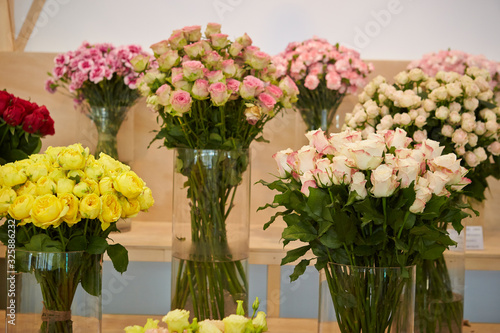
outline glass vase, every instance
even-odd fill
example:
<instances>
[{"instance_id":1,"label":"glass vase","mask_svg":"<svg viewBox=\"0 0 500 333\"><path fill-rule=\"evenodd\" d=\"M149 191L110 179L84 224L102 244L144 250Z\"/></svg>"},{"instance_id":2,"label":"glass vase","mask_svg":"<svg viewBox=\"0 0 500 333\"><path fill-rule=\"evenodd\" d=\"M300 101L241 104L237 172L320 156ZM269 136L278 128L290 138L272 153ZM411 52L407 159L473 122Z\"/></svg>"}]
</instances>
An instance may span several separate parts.
<instances>
[{"instance_id":1,"label":"glass vase","mask_svg":"<svg viewBox=\"0 0 500 333\"><path fill-rule=\"evenodd\" d=\"M417 266L416 291L415 332L426 333L458 333L462 332L464 304L465 268L465 228L459 235L454 229L448 228L448 232L457 245L451 247L447 250L436 260L425 260Z\"/></svg>"},{"instance_id":2,"label":"glass vase","mask_svg":"<svg viewBox=\"0 0 500 333\"><path fill-rule=\"evenodd\" d=\"M415 277L416 266L410 266L403 269L398 267L363 267L331 263L320 273L320 296L318 332L323 333L335 332L350 333L378 333L399 332L412 333L414 325Z\"/></svg>"},{"instance_id":3,"label":"glass vase","mask_svg":"<svg viewBox=\"0 0 500 333\"><path fill-rule=\"evenodd\" d=\"M28 333L32 332L49 333L76 333L101 332L102 255L92 255L82 251L72 252L38 252L16 249L14 255L9 255L7 259L7 296L6 319L6 333Z\"/></svg>"},{"instance_id":4,"label":"glass vase","mask_svg":"<svg viewBox=\"0 0 500 333\"><path fill-rule=\"evenodd\" d=\"M243 300L246 309L248 294L249 215L250 189L250 162L248 150L236 150L230 151L195 149L176 149L174 161L173 200L172 265L172 309L186 309L200 321L206 319L221 319L230 314L235 314L238 300Z\"/></svg>"},{"instance_id":5,"label":"glass vase","mask_svg":"<svg viewBox=\"0 0 500 333\"><path fill-rule=\"evenodd\" d=\"M320 129L327 133L340 131L340 120L335 116L337 110L340 103L328 109L317 108L313 107L307 108L297 108L303 120L306 125L306 131L308 131Z\"/></svg>"}]
</instances>

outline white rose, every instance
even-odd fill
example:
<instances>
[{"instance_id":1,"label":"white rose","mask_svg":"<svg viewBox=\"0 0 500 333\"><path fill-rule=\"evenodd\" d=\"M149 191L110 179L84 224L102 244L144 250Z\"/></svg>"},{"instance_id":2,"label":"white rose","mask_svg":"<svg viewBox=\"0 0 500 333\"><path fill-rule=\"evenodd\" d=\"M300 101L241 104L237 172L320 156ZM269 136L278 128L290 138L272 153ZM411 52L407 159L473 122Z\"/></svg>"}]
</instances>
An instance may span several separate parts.
<instances>
[{"instance_id":1,"label":"white rose","mask_svg":"<svg viewBox=\"0 0 500 333\"><path fill-rule=\"evenodd\" d=\"M452 142L453 142L459 145L465 145L468 141L468 136L467 132L460 128L456 130L455 131L452 136Z\"/></svg>"},{"instance_id":2,"label":"white rose","mask_svg":"<svg viewBox=\"0 0 500 333\"><path fill-rule=\"evenodd\" d=\"M498 129L498 123L495 121L488 121L485 123L485 127L487 131L492 133L496 133Z\"/></svg>"},{"instance_id":3,"label":"white rose","mask_svg":"<svg viewBox=\"0 0 500 333\"><path fill-rule=\"evenodd\" d=\"M462 175L462 168L460 165L460 160L458 160L456 155L452 153L448 154L442 155L428 161L429 168L433 172L439 171L445 174L449 177L447 184L450 185L460 182Z\"/></svg>"},{"instance_id":4,"label":"white rose","mask_svg":"<svg viewBox=\"0 0 500 333\"><path fill-rule=\"evenodd\" d=\"M400 124L401 122L401 113L398 113L393 116L393 120L394 124Z\"/></svg>"},{"instance_id":5,"label":"white rose","mask_svg":"<svg viewBox=\"0 0 500 333\"><path fill-rule=\"evenodd\" d=\"M416 118L419 114L417 110L413 109L408 112L408 113L411 119L413 120L417 119Z\"/></svg>"},{"instance_id":6,"label":"white rose","mask_svg":"<svg viewBox=\"0 0 500 333\"><path fill-rule=\"evenodd\" d=\"M415 131L413 136L413 140L419 143L420 143L427 139L427 132L424 128L424 130L419 130Z\"/></svg>"},{"instance_id":7,"label":"white rose","mask_svg":"<svg viewBox=\"0 0 500 333\"><path fill-rule=\"evenodd\" d=\"M495 156L496 156L500 155L500 142L496 141L492 142L487 148L488 151Z\"/></svg>"},{"instance_id":8,"label":"white rose","mask_svg":"<svg viewBox=\"0 0 500 333\"><path fill-rule=\"evenodd\" d=\"M350 184L352 179L351 176L353 170L350 166L350 162L346 156L339 155L341 156L336 156L332 158L331 165L330 167L332 171L333 175L333 180L336 185L343 184Z\"/></svg>"},{"instance_id":9,"label":"white rose","mask_svg":"<svg viewBox=\"0 0 500 333\"><path fill-rule=\"evenodd\" d=\"M352 119L353 115L351 112L347 112L349 113L346 113L344 121L346 122L344 123L347 123Z\"/></svg>"},{"instance_id":10,"label":"white rose","mask_svg":"<svg viewBox=\"0 0 500 333\"><path fill-rule=\"evenodd\" d=\"M429 112L436 109L436 104L433 100L429 99L425 99L423 103L423 107L426 112Z\"/></svg>"},{"instance_id":11,"label":"white rose","mask_svg":"<svg viewBox=\"0 0 500 333\"><path fill-rule=\"evenodd\" d=\"M448 95L448 93L445 87L443 86L441 87L439 87L431 92L428 97L435 102L444 101L447 99Z\"/></svg>"},{"instance_id":12,"label":"white rose","mask_svg":"<svg viewBox=\"0 0 500 333\"><path fill-rule=\"evenodd\" d=\"M455 149L455 153L459 156L463 156L464 155L466 151L465 146L457 146Z\"/></svg>"},{"instance_id":13,"label":"white rose","mask_svg":"<svg viewBox=\"0 0 500 333\"><path fill-rule=\"evenodd\" d=\"M395 82L401 85L404 85L409 82L407 81L409 80L408 73L404 71L399 73L394 77Z\"/></svg>"},{"instance_id":14,"label":"white rose","mask_svg":"<svg viewBox=\"0 0 500 333\"><path fill-rule=\"evenodd\" d=\"M408 76L411 81L419 81L425 78L425 75L423 71L419 68L414 68L409 71Z\"/></svg>"},{"instance_id":15,"label":"white rose","mask_svg":"<svg viewBox=\"0 0 500 333\"><path fill-rule=\"evenodd\" d=\"M353 115L354 122L355 121L357 123L364 123L366 121L367 117L367 115L365 111L361 110L357 112Z\"/></svg>"},{"instance_id":16,"label":"white rose","mask_svg":"<svg viewBox=\"0 0 500 333\"><path fill-rule=\"evenodd\" d=\"M380 113L383 117L384 116L390 115L390 109L385 105L383 105L380 109Z\"/></svg>"},{"instance_id":17,"label":"white rose","mask_svg":"<svg viewBox=\"0 0 500 333\"><path fill-rule=\"evenodd\" d=\"M446 137L450 137L452 136L454 131L453 127L447 124L444 124L441 130L441 134Z\"/></svg>"},{"instance_id":18,"label":"white rose","mask_svg":"<svg viewBox=\"0 0 500 333\"><path fill-rule=\"evenodd\" d=\"M380 93L378 96L380 104L382 104L389 98L384 94Z\"/></svg>"},{"instance_id":19,"label":"white rose","mask_svg":"<svg viewBox=\"0 0 500 333\"><path fill-rule=\"evenodd\" d=\"M421 98L412 91L410 90L406 90L403 95L398 98L397 103L395 103L396 106L400 105L398 106L405 108L409 108L413 107L418 106L421 100Z\"/></svg>"},{"instance_id":20,"label":"white rose","mask_svg":"<svg viewBox=\"0 0 500 333\"><path fill-rule=\"evenodd\" d=\"M483 92L477 95L477 98L480 100L487 101L493 98L493 91L489 90L484 92Z\"/></svg>"},{"instance_id":21,"label":"white rose","mask_svg":"<svg viewBox=\"0 0 500 333\"><path fill-rule=\"evenodd\" d=\"M381 164L372 172L371 177L371 181L372 185L371 192L375 197L388 197L393 194L399 184L398 184L396 176L394 174L394 169L384 164Z\"/></svg>"},{"instance_id":22,"label":"white rose","mask_svg":"<svg viewBox=\"0 0 500 333\"><path fill-rule=\"evenodd\" d=\"M401 188L405 188L409 187L412 182L415 182L420 171L420 163L412 158L401 159L397 160L397 180L401 180Z\"/></svg>"},{"instance_id":23,"label":"white rose","mask_svg":"<svg viewBox=\"0 0 500 333\"><path fill-rule=\"evenodd\" d=\"M407 113L403 113L402 112L401 117L400 123L403 125L409 125L411 122L411 118Z\"/></svg>"},{"instance_id":24,"label":"white rose","mask_svg":"<svg viewBox=\"0 0 500 333\"><path fill-rule=\"evenodd\" d=\"M470 113L464 113L463 115L462 113L462 118L461 125L462 129L466 131L467 132L473 132L475 128L476 124L476 122L475 115Z\"/></svg>"},{"instance_id":25,"label":"white rose","mask_svg":"<svg viewBox=\"0 0 500 333\"><path fill-rule=\"evenodd\" d=\"M366 113L369 119L370 118L376 118L380 113L380 109L379 107L375 105L371 105L366 109Z\"/></svg>"},{"instance_id":26,"label":"white rose","mask_svg":"<svg viewBox=\"0 0 500 333\"><path fill-rule=\"evenodd\" d=\"M333 154L335 151L326 137L325 133L320 129L316 130L313 130L306 133L306 137L308 138L309 142L309 146L315 147L315 148L319 153L326 154Z\"/></svg>"},{"instance_id":27,"label":"white rose","mask_svg":"<svg viewBox=\"0 0 500 333\"><path fill-rule=\"evenodd\" d=\"M364 91L362 91L358 96L358 102L362 104L369 100L370 100L371 96L370 96Z\"/></svg>"},{"instance_id":28,"label":"white rose","mask_svg":"<svg viewBox=\"0 0 500 333\"><path fill-rule=\"evenodd\" d=\"M442 74L441 80L447 83L450 83L457 80L461 77L461 75L455 72L441 72Z\"/></svg>"},{"instance_id":29,"label":"white rose","mask_svg":"<svg viewBox=\"0 0 500 333\"><path fill-rule=\"evenodd\" d=\"M440 86L439 82L437 82L434 78L430 78L430 79L426 81L426 87L430 90L434 90Z\"/></svg>"},{"instance_id":30,"label":"white rose","mask_svg":"<svg viewBox=\"0 0 500 333\"><path fill-rule=\"evenodd\" d=\"M455 82L446 85L446 90L449 96L455 98L459 97L462 93L462 90L460 82Z\"/></svg>"},{"instance_id":31,"label":"white rose","mask_svg":"<svg viewBox=\"0 0 500 333\"><path fill-rule=\"evenodd\" d=\"M381 143L376 140L365 140L354 144L350 144L349 149L351 158L354 162L356 167L361 170L374 169L379 166L383 159L382 156L386 148L385 143Z\"/></svg>"},{"instance_id":32,"label":"white rose","mask_svg":"<svg viewBox=\"0 0 500 333\"><path fill-rule=\"evenodd\" d=\"M467 98L465 99L464 100L464 107L466 110L473 111L478 107L479 103L478 99L474 98Z\"/></svg>"},{"instance_id":33,"label":"white rose","mask_svg":"<svg viewBox=\"0 0 500 333\"><path fill-rule=\"evenodd\" d=\"M377 129L378 131L387 130L391 128L393 124L393 120L391 116L389 115L385 115L387 116L382 117L379 124L377 125Z\"/></svg>"},{"instance_id":34,"label":"white rose","mask_svg":"<svg viewBox=\"0 0 500 333\"><path fill-rule=\"evenodd\" d=\"M427 120L426 116L422 115L419 115L415 120L415 125L419 128L421 128L424 127L427 123L426 119Z\"/></svg>"},{"instance_id":35,"label":"white rose","mask_svg":"<svg viewBox=\"0 0 500 333\"><path fill-rule=\"evenodd\" d=\"M400 128L396 128L395 130L391 130L386 132L385 135L385 141L388 147L395 147L396 149L405 148L412 142L411 138L407 137L407 132Z\"/></svg>"},{"instance_id":36,"label":"white rose","mask_svg":"<svg viewBox=\"0 0 500 333\"><path fill-rule=\"evenodd\" d=\"M477 166L480 162L476 155L472 152L471 151L467 151L464 156L465 162L466 160L467 165L473 168Z\"/></svg>"},{"instance_id":37,"label":"white rose","mask_svg":"<svg viewBox=\"0 0 500 333\"><path fill-rule=\"evenodd\" d=\"M278 169L279 177L283 178L287 176L287 173L291 173L292 169L290 165L288 164L287 160L289 155L294 152L293 151L293 150L289 148L285 150L279 151L272 156L275 160L277 164Z\"/></svg>"},{"instance_id":38,"label":"white rose","mask_svg":"<svg viewBox=\"0 0 500 333\"><path fill-rule=\"evenodd\" d=\"M484 120L489 121L496 121L497 119L496 113L489 109L484 109L480 111L480 115Z\"/></svg>"},{"instance_id":39,"label":"white rose","mask_svg":"<svg viewBox=\"0 0 500 333\"><path fill-rule=\"evenodd\" d=\"M480 136L486 133L486 127L484 122L478 121L476 122L475 133Z\"/></svg>"},{"instance_id":40,"label":"white rose","mask_svg":"<svg viewBox=\"0 0 500 333\"><path fill-rule=\"evenodd\" d=\"M468 97L476 97L480 92L480 88L474 83L472 82L464 85L465 89L465 95Z\"/></svg>"},{"instance_id":41,"label":"white rose","mask_svg":"<svg viewBox=\"0 0 500 333\"><path fill-rule=\"evenodd\" d=\"M396 168L397 166L397 159L395 155L388 153L386 153L384 157L384 163L392 167L392 168Z\"/></svg>"},{"instance_id":42,"label":"white rose","mask_svg":"<svg viewBox=\"0 0 500 333\"><path fill-rule=\"evenodd\" d=\"M480 76L481 77L476 77L474 80L475 84L477 85L481 92L482 91L486 91L490 89L490 85L489 84L485 78Z\"/></svg>"},{"instance_id":43,"label":"white rose","mask_svg":"<svg viewBox=\"0 0 500 333\"><path fill-rule=\"evenodd\" d=\"M377 89L377 87L374 83L373 81L371 82L370 82L365 86L364 91L370 98L374 95Z\"/></svg>"},{"instance_id":44,"label":"white rose","mask_svg":"<svg viewBox=\"0 0 500 333\"><path fill-rule=\"evenodd\" d=\"M366 184L367 181L364 173L357 171L352 177L352 182L350 186L350 192L356 192L357 194L356 199L360 200L364 199L367 195Z\"/></svg>"},{"instance_id":45,"label":"white rose","mask_svg":"<svg viewBox=\"0 0 500 333\"><path fill-rule=\"evenodd\" d=\"M473 133L469 133L468 136L468 143L471 147L475 147L477 145L478 141L478 137L477 135Z\"/></svg>"},{"instance_id":46,"label":"white rose","mask_svg":"<svg viewBox=\"0 0 500 333\"><path fill-rule=\"evenodd\" d=\"M297 168L296 170L298 171L299 175L314 169L314 159L317 155L317 151L312 147L308 146L303 146L302 148L297 151L297 156L296 156L298 164L297 163Z\"/></svg>"},{"instance_id":47,"label":"white rose","mask_svg":"<svg viewBox=\"0 0 500 333\"><path fill-rule=\"evenodd\" d=\"M415 199L413 203L409 208L409 211L415 214L422 213L425 209L426 204L423 200L416 198Z\"/></svg>"},{"instance_id":48,"label":"white rose","mask_svg":"<svg viewBox=\"0 0 500 333\"><path fill-rule=\"evenodd\" d=\"M321 169L316 169L312 171L313 178L318 186L318 187L322 187L322 188L331 186L334 182L333 183L333 179L330 174L326 171L320 170ZM301 176L300 178L301 182L305 182Z\"/></svg>"},{"instance_id":49,"label":"white rose","mask_svg":"<svg viewBox=\"0 0 500 333\"><path fill-rule=\"evenodd\" d=\"M443 120L447 119L450 113L450 110L445 106L441 106L436 110L435 115L437 119Z\"/></svg>"},{"instance_id":50,"label":"white rose","mask_svg":"<svg viewBox=\"0 0 500 333\"><path fill-rule=\"evenodd\" d=\"M449 108L450 112L458 112L460 111L462 107L460 103L456 102L452 102L451 104L450 102Z\"/></svg>"},{"instance_id":51,"label":"white rose","mask_svg":"<svg viewBox=\"0 0 500 333\"><path fill-rule=\"evenodd\" d=\"M456 111L451 111L449 115L449 122L453 124L457 124L461 122L461 115Z\"/></svg>"},{"instance_id":52,"label":"white rose","mask_svg":"<svg viewBox=\"0 0 500 333\"><path fill-rule=\"evenodd\" d=\"M481 162L485 161L488 157L484 148L483 147L479 147L475 149L474 148L473 152L476 156L478 158L479 162Z\"/></svg>"},{"instance_id":53,"label":"white rose","mask_svg":"<svg viewBox=\"0 0 500 333\"><path fill-rule=\"evenodd\" d=\"M363 138L367 138L370 134L375 133L375 129L371 126L366 126L362 131L361 133Z\"/></svg>"},{"instance_id":54,"label":"white rose","mask_svg":"<svg viewBox=\"0 0 500 333\"><path fill-rule=\"evenodd\" d=\"M385 77L381 76L382 75L377 75L372 81L377 87L381 85L386 82L386 81Z\"/></svg>"},{"instance_id":55,"label":"white rose","mask_svg":"<svg viewBox=\"0 0 500 333\"><path fill-rule=\"evenodd\" d=\"M428 171L425 175L429 183L429 188L431 192L439 196L442 196L448 194L448 192L445 187L445 186L449 180L449 177L445 174L444 173L439 171L433 172Z\"/></svg>"},{"instance_id":56,"label":"white rose","mask_svg":"<svg viewBox=\"0 0 500 333\"><path fill-rule=\"evenodd\" d=\"M422 151L424 157L428 159L432 159L438 156L440 156L445 146L441 146L440 147L439 142L429 139L425 139L422 143L418 150Z\"/></svg>"}]
</instances>

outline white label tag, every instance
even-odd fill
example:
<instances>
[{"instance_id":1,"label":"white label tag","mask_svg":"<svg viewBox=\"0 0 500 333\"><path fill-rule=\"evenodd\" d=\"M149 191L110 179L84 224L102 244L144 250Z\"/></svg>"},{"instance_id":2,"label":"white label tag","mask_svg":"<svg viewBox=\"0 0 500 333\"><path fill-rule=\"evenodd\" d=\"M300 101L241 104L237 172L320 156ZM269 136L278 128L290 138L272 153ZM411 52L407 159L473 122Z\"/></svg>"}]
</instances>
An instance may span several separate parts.
<instances>
[{"instance_id":1,"label":"white label tag","mask_svg":"<svg viewBox=\"0 0 500 333\"><path fill-rule=\"evenodd\" d=\"M483 231L483 227L481 226L467 226L466 229L466 250L484 250Z\"/></svg>"}]
</instances>

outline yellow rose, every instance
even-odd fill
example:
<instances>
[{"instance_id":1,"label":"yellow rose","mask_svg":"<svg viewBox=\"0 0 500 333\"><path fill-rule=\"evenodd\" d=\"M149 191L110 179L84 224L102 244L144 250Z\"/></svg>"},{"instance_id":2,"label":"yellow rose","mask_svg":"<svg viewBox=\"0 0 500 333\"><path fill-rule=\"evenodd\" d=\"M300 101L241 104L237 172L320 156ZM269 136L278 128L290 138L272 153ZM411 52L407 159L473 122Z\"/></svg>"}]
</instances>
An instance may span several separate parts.
<instances>
[{"instance_id":1,"label":"yellow rose","mask_svg":"<svg viewBox=\"0 0 500 333\"><path fill-rule=\"evenodd\" d=\"M58 156L60 152L65 148L63 147L54 147L50 146L46 149L45 154L50 159L51 163L53 163L57 162Z\"/></svg>"},{"instance_id":2,"label":"yellow rose","mask_svg":"<svg viewBox=\"0 0 500 333\"><path fill-rule=\"evenodd\" d=\"M96 162L90 163L87 160L87 165L84 170L87 177L96 181L99 181L104 175L104 169L101 165Z\"/></svg>"},{"instance_id":3,"label":"yellow rose","mask_svg":"<svg viewBox=\"0 0 500 333\"><path fill-rule=\"evenodd\" d=\"M57 186L55 182L53 180L46 176L41 176L43 177L39 178L36 184L36 193L39 197L40 196L47 194L55 194L56 192Z\"/></svg>"},{"instance_id":4,"label":"yellow rose","mask_svg":"<svg viewBox=\"0 0 500 333\"><path fill-rule=\"evenodd\" d=\"M47 166L40 163L30 164L26 169L26 173L30 180L35 183L43 176L48 176L48 170Z\"/></svg>"},{"instance_id":5,"label":"yellow rose","mask_svg":"<svg viewBox=\"0 0 500 333\"><path fill-rule=\"evenodd\" d=\"M18 196L26 194L30 194L34 196L36 196L36 192L37 186L32 182L28 180L24 183L24 184L18 187L17 186L16 192Z\"/></svg>"},{"instance_id":6,"label":"yellow rose","mask_svg":"<svg viewBox=\"0 0 500 333\"><path fill-rule=\"evenodd\" d=\"M60 152L57 157L57 161L63 170L74 170L83 169L85 166L87 158L89 154L88 148L83 148L82 144L74 144L63 148Z\"/></svg>"},{"instance_id":7,"label":"yellow rose","mask_svg":"<svg viewBox=\"0 0 500 333\"><path fill-rule=\"evenodd\" d=\"M110 193L116 193L116 192L113 185L113 180L109 177L103 177L99 182L99 188L100 192L102 195Z\"/></svg>"},{"instance_id":8,"label":"yellow rose","mask_svg":"<svg viewBox=\"0 0 500 333\"><path fill-rule=\"evenodd\" d=\"M56 183L57 183L59 179L63 179L66 178L66 173L64 170L58 169L56 169L50 172L48 177L51 179Z\"/></svg>"},{"instance_id":9,"label":"yellow rose","mask_svg":"<svg viewBox=\"0 0 500 333\"><path fill-rule=\"evenodd\" d=\"M74 186L73 190L73 194L80 198L88 194L93 193L92 189L88 183L84 181L82 181L80 182Z\"/></svg>"},{"instance_id":10,"label":"yellow rose","mask_svg":"<svg viewBox=\"0 0 500 333\"><path fill-rule=\"evenodd\" d=\"M71 193L64 193L59 196L59 200L67 207L68 207L68 211L66 213L62 218L62 220L68 224L70 226L74 225L75 224L81 220L81 217L79 213L79 206L80 202L79 202L78 198Z\"/></svg>"},{"instance_id":11,"label":"yellow rose","mask_svg":"<svg viewBox=\"0 0 500 333\"><path fill-rule=\"evenodd\" d=\"M131 218L137 216L141 209L140 202L136 199L126 199L128 198L122 196L119 200L122 207L122 212L121 217L124 218Z\"/></svg>"},{"instance_id":12,"label":"yellow rose","mask_svg":"<svg viewBox=\"0 0 500 333\"><path fill-rule=\"evenodd\" d=\"M151 189L147 187L144 187L142 192L137 198L140 204L140 210L143 211L147 211L154 203L154 199L152 195Z\"/></svg>"},{"instance_id":13,"label":"yellow rose","mask_svg":"<svg viewBox=\"0 0 500 333\"><path fill-rule=\"evenodd\" d=\"M128 198L137 198L142 192L143 188L145 185L142 179L138 177L136 173L132 171L128 171L118 175L115 179L114 186L116 190Z\"/></svg>"},{"instance_id":14,"label":"yellow rose","mask_svg":"<svg viewBox=\"0 0 500 333\"><path fill-rule=\"evenodd\" d=\"M186 310L176 309L167 313L162 319L163 322L167 323L167 325L169 332L182 332L189 327L189 318L190 312Z\"/></svg>"},{"instance_id":15,"label":"yellow rose","mask_svg":"<svg viewBox=\"0 0 500 333\"><path fill-rule=\"evenodd\" d=\"M50 226L58 227L62 222L61 218L66 215L69 208L62 203L55 195L50 194L46 194L38 197L34 200L31 212L32 223L36 226L46 229Z\"/></svg>"},{"instance_id":16,"label":"yellow rose","mask_svg":"<svg viewBox=\"0 0 500 333\"><path fill-rule=\"evenodd\" d=\"M107 177L108 176L113 177L122 172L129 171L130 167L112 158L108 155L104 153L100 153L100 157L97 161L98 164L102 166L105 171Z\"/></svg>"},{"instance_id":17,"label":"yellow rose","mask_svg":"<svg viewBox=\"0 0 500 333\"><path fill-rule=\"evenodd\" d=\"M81 217L83 218L90 219L96 219L99 215L101 211L101 206L102 206L100 197L96 194L94 192L83 197L80 202L80 206L79 208Z\"/></svg>"},{"instance_id":18,"label":"yellow rose","mask_svg":"<svg viewBox=\"0 0 500 333\"><path fill-rule=\"evenodd\" d=\"M32 208L35 199L31 194L25 194L27 195L22 195L15 198L12 204L8 209L8 214L13 218L17 220L22 220L26 219L30 217L30 212Z\"/></svg>"},{"instance_id":19,"label":"yellow rose","mask_svg":"<svg viewBox=\"0 0 500 333\"><path fill-rule=\"evenodd\" d=\"M0 190L0 215L4 216L4 215L7 211L15 199L17 195L15 191L12 188L8 187L2 187Z\"/></svg>"},{"instance_id":20,"label":"yellow rose","mask_svg":"<svg viewBox=\"0 0 500 333\"><path fill-rule=\"evenodd\" d=\"M3 185L7 186L12 187L16 185L22 184L27 181L27 177L25 171L21 169L19 171L18 169L14 163L7 163L2 166L0 171L2 176L3 181Z\"/></svg>"},{"instance_id":21,"label":"yellow rose","mask_svg":"<svg viewBox=\"0 0 500 333\"><path fill-rule=\"evenodd\" d=\"M69 170L67 174L67 178L69 178L73 180L77 183L86 178L86 175L84 171L80 170Z\"/></svg>"},{"instance_id":22,"label":"yellow rose","mask_svg":"<svg viewBox=\"0 0 500 333\"><path fill-rule=\"evenodd\" d=\"M61 178L57 180L57 182L56 193L59 195L66 193L72 193L75 185L75 181L71 179L67 178Z\"/></svg>"},{"instance_id":23,"label":"yellow rose","mask_svg":"<svg viewBox=\"0 0 500 333\"><path fill-rule=\"evenodd\" d=\"M101 212L99 216L99 220L101 221L101 226L103 231L107 229L110 225L110 223L117 221L121 217L122 211L122 207L116 195L110 194L106 194L101 197L102 207Z\"/></svg>"}]
</instances>

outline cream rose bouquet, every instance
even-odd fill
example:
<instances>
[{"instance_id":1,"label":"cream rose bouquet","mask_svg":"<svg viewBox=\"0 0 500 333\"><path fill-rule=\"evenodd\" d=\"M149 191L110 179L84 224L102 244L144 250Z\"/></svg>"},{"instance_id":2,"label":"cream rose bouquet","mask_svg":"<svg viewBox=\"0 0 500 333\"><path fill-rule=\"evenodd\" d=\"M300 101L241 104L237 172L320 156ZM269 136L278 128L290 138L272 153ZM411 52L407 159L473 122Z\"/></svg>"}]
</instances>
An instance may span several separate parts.
<instances>
[{"instance_id":1,"label":"cream rose bouquet","mask_svg":"<svg viewBox=\"0 0 500 333\"><path fill-rule=\"evenodd\" d=\"M324 39L315 37L301 42L291 42L284 51L273 57L273 61L276 66L276 70L278 77L289 75L295 82L300 92L300 97L294 105L300 112L308 130L321 129L327 132L332 122L335 114L344 97L348 94L354 94L358 88L362 88L367 82L366 76L373 70L373 64L362 61L358 52L338 44L333 45Z\"/></svg>"},{"instance_id":2,"label":"cream rose bouquet","mask_svg":"<svg viewBox=\"0 0 500 333\"><path fill-rule=\"evenodd\" d=\"M160 327L159 320L155 320L151 318L147 319L146 325L142 327L138 325L129 326L124 329L126 333L182 333L186 332L197 333L259 333L268 331L265 311L257 311L259 306L258 297L252 306L253 310L253 314L250 318L246 317L243 305L243 301L238 301L238 306L236 310L236 314L232 314L220 320L204 320L199 322L195 317L190 323L190 312L186 310L175 309L166 314L162 319L168 328Z\"/></svg>"},{"instance_id":3,"label":"cream rose bouquet","mask_svg":"<svg viewBox=\"0 0 500 333\"><path fill-rule=\"evenodd\" d=\"M374 283L368 276L360 276L349 284L358 305L352 307L336 296L342 290L340 278L328 263L368 267L405 267L417 264L423 259L436 259L449 246L455 244L441 224L451 222L458 232L463 228L461 221L465 214L461 210L461 205L454 194L470 181L463 177L467 173L453 153L442 154L444 149L439 142L427 139L416 146L404 130L398 128L369 134L364 140L360 131L349 130L326 137L322 130L308 132L309 144L296 151L288 149L277 152L274 156L278 167L278 179L272 182L260 182L268 188L279 192L272 203L261 208L283 208L263 228L268 227L279 216L287 223L281 237L285 246L294 241L301 241L306 245L290 250L282 261L282 265L294 262L312 251L312 257L301 259L291 276L292 281L298 278L313 260L318 271L324 269L334 304L338 321L342 332L388 332L393 324L394 314L399 305L402 283L409 278L408 274L399 282L395 276L389 276L382 282L383 288L389 295L389 304L383 302ZM387 288L389 282L397 282L395 289Z\"/></svg>"},{"instance_id":4,"label":"cream rose bouquet","mask_svg":"<svg viewBox=\"0 0 500 333\"><path fill-rule=\"evenodd\" d=\"M136 70L145 72L138 86L147 99L148 106L157 112L161 128L153 140L160 140L167 148L177 148L175 171L184 176L181 187L186 189L190 210L188 214L191 224L190 236L173 238L174 257L178 256L184 244L191 242L191 252L180 259L180 273L172 279L177 284L173 288L172 308L184 309L192 303L194 316L201 320L208 318L222 319L230 306L236 306L236 301L247 296L247 280L244 264L229 246L227 222L237 202L234 198L249 163L248 149L253 140L262 141L263 127L282 110L296 100L298 91L293 81L287 76L277 80L270 56L252 44L251 38L246 34L231 42L226 34L222 34L220 24L209 23L202 37L201 26L193 26L174 31L169 39L152 45L156 60L150 63L148 58L138 57L134 60ZM211 150L204 156L204 150Z\"/></svg>"},{"instance_id":5,"label":"cream rose bouquet","mask_svg":"<svg viewBox=\"0 0 500 333\"><path fill-rule=\"evenodd\" d=\"M119 273L126 271L128 264L128 252L121 244L107 244L110 232L117 231L116 222L121 218L134 217L141 211L146 211L154 202L149 188L129 167L102 153L97 160L79 144L64 147L48 147L44 154L33 154L27 159L3 165L0 169L0 214L7 220L0 228L0 240L10 248L12 245L8 236L8 224L14 219L16 232L15 249L39 252L59 252L84 251L85 258L78 267L67 270L62 269L54 262L52 270L37 271L35 263L27 267L22 264L24 258L16 258L17 272L32 272L41 286L45 309L62 313L70 310L73 297L79 284L91 295L99 296L101 292L101 281L95 281L91 275L85 273L97 262L91 258L107 253L111 259L114 267ZM44 322L42 331L59 332L71 332L71 321ZM57 288L71 280L73 288L63 292Z\"/></svg>"}]
</instances>

